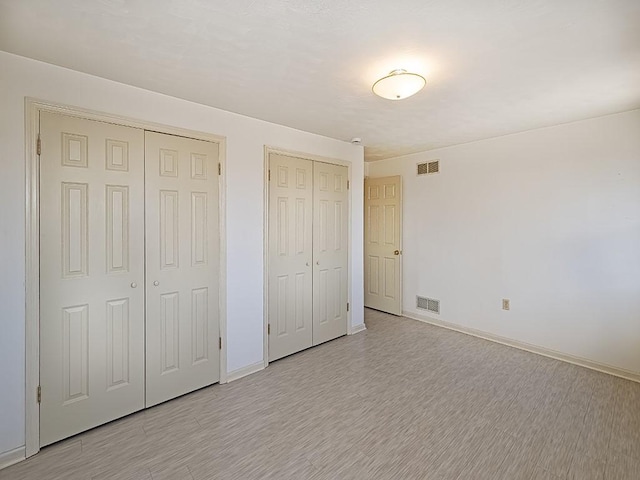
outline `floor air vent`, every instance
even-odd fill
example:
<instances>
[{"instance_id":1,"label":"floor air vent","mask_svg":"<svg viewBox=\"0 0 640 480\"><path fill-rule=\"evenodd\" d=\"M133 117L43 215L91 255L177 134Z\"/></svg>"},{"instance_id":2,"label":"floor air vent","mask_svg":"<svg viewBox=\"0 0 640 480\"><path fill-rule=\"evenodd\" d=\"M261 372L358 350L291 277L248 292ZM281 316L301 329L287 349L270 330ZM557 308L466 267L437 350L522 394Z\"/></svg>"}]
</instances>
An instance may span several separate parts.
<instances>
[{"instance_id":1,"label":"floor air vent","mask_svg":"<svg viewBox=\"0 0 640 480\"><path fill-rule=\"evenodd\" d=\"M430 162L421 163L417 165L417 175L426 175L439 173L439 160L429 161Z\"/></svg>"},{"instance_id":2,"label":"floor air vent","mask_svg":"<svg viewBox=\"0 0 640 480\"><path fill-rule=\"evenodd\" d=\"M440 301L433 299L424 297L416 296L416 304L417 308L421 309L426 310L433 313L438 314L440 313Z\"/></svg>"}]
</instances>

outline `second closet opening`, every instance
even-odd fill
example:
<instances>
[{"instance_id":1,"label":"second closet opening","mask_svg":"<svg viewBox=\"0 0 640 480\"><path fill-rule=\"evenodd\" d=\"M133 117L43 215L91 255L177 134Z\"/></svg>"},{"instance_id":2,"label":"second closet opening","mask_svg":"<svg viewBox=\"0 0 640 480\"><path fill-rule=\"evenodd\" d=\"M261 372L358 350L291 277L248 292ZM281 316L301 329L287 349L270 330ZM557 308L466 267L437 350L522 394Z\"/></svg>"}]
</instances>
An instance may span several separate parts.
<instances>
[{"instance_id":1,"label":"second closet opening","mask_svg":"<svg viewBox=\"0 0 640 480\"><path fill-rule=\"evenodd\" d=\"M348 167L279 153L269 152L268 157L268 293L268 360L272 361L347 334L348 286Z\"/></svg>"}]
</instances>

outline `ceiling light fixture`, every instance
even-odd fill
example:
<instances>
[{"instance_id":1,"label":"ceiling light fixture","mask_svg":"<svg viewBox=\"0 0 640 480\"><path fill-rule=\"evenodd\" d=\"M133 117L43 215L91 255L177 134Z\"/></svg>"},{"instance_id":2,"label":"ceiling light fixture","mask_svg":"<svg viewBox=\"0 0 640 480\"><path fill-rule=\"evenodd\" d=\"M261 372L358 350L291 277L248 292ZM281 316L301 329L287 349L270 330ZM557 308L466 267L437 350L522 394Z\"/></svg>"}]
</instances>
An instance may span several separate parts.
<instances>
[{"instance_id":1,"label":"ceiling light fixture","mask_svg":"<svg viewBox=\"0 0 640 480\"><path fill-rule=\"evenodd\" d=\"M390 74L380 79L374 83L372 89L375 94L383 98L391 100L400 100L411 96L417 93L425 86L426 82L425 78L420 75L414 73L410 73L403 69L398 69L390 72Z\"/></svg>"}]
</instances>

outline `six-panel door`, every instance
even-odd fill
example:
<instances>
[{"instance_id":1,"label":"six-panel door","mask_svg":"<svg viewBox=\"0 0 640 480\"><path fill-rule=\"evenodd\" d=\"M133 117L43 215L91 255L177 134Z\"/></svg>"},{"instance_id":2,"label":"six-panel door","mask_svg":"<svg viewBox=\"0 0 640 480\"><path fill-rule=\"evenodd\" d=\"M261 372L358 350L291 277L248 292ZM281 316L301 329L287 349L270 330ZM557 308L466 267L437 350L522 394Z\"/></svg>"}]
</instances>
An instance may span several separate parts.
<instances>
[{"instance_id":1,"label":"six-panel door","mask_svg":"<svg viewBox=\"0 0 640 480\"><path fill-rule=\"evenodd\" d=\"M313 161L282 155L270 154L269 207L269 273L268 288L270 332L269 337L269 360L271 361L312 346L312 296L313 254L312 250L313 202Z\"/></svg>"},{"instance_id":2,"label":"six-panel door","mask_svg":"<svg viewBox=\"0 0 640 480\"><path fill-rule=\"evenodd\" d=\"M142 130L43 112L40 119L42 146L40 163L40 374L42 393L39 445L43 446L144 408L144 135Z\"/></svg>"},{"instance_id":3,"label":"six-panel door","mask_svg":"<svg viewBox=\"0 0 640 480\"><path fill-rule=\"evenodd\" d=\"M191 391L219 381L219 317L218 308L219 242L218 219L218 145L214 143L145 131L146 261L146 407L151 406Z\"/></svg>"},{"instance_id":4,"label":"six-panel door","mask_svg":"<svg viewBox=\"0 0 640 480\"><path fill-rule=\"evenodd\" d=\"M364 301L366 307L372 308L397 315L402 314L401 284L401 207L401 176L380 178L366 178L365 183L365 260L364 271L365 275L364 284L365 288Z\"/></svg>"},{"instance_id":5,"label":"six-panel door","mask_svg":"<svg viewBox=\"0 0 640 480\"><path fill-rule=\"evenodd\" d=\"M269 254L268 303L269 332L268 336L269 362L338 337L347 333L348 261L348 171L347 167L275 153L269 153L269 209L268 242Z\"/></svg>"},{"instance_id":6,"label":"six-panel door","mask_svg":"<svg viewBox=\"0 0 640 480\"><path fill-rule=\"evenodd\" d=\"M347 167L315 161L314 166L314 216L313 229L314 233L313 252L314 265L313 288L313 346L347 334L347 314L348 278L347 274L348 250L348 216Z\"/></svg>"}]
</instances>

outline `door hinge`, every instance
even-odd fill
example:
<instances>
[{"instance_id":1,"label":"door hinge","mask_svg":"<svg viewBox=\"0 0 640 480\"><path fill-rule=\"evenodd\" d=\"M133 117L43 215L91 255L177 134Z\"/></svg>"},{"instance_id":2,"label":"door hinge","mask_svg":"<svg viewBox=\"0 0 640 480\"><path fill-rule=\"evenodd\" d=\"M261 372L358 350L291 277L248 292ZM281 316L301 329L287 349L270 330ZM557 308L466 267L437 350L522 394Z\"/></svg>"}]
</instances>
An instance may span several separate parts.
<instances>
[{"instance_id":1,"label":"door hinge","mask_svg":"<svg viewBox=\"0 0 640 480\"><path fill-rule=\"evenodd\" d=\"M222 347L222 339L223 338L219 337L219 348L221 351Z\"/></svg>"},{"instance_id":2,"label":"door hinge","mask_svg":"<svg viewBox=\"0 0 640 480\"><path fill-rule=\"evenodd\" d=\"M348 313L350 309L350 305L348 301L347 306L347 311Z\"/></svg>"},{"instance_id":3,"label":"door hinge","mask_svg":"<svg viewBox=\"0 0 640 480\"><path fill-rule=\"evenodd\" d=\"M218 163L218 174L221 175L221 163Z\"/></svg>"},{"instance_id":4,"label":"door hinge","mask_svg":"<svg viewBox=\"0 0 640 480\"><path fill-rule=\"evenodd\" d=\"M37 152L37 155L40 156L41 154L41 138L39 133L38 135L36 148Z\"/></svg>"},{"instance_id":5,"label":"door hinge","mask_svg":"<svg viewBox=\"0 0 640 480\"><path fill-rule=\"evenodd\" d=\"M41 386L38 386L37 389L37 401L40 405L41 401L41 392L42 394Z\"/></svg>"},{"instance_id":6,"label":"door hinge","mask_svg":"<svg viewBox=\"0 0 640 480\"><path fill-rule=\"evenodd\" d=\"M350 186L350 182L351 181L347 180L347 190L349 190Z\"/></svg>"},{"instance_id":7,"label":"door hinge","mask_svg":"<svg viewBox=\"0 0 640 480\"><path fill-rule=\"evenodd\" d=\"M270 324L268 324L267 332L269 336L270 334Z\"/></svg>"},{"instance_id":8,"label":"door hinge","mask_svg":"<svg viewBox=\"0 0 640 480\"><path fill-rule=\"evenodd\" d=\"M268 173L268 181L272 180L271 179L271 172L269 168Z\"/></svg>"}]
</instances>

